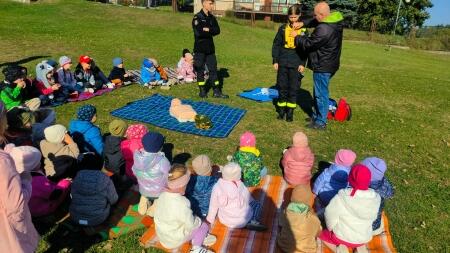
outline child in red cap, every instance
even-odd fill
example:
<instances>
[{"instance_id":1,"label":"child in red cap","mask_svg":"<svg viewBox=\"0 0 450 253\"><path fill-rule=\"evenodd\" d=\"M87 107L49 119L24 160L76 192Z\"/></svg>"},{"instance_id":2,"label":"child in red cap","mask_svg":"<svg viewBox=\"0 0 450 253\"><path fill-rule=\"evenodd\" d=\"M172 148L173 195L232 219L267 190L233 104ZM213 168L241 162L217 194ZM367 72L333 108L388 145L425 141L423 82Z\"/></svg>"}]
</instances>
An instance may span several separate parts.
<instances>
[{"instance_id":1,"label":"child in red cap","mask_svg":"<svg viewBox=\"0 0 450 253\"><path fill-rule=\"evenodd\" d=\"M79 63L76 67L74 74L78 85L84 87L84 91L92 93L103 88L110 88L110 89L114 88L114 84L111 83L101 70L95 63L93 59L86 55L82 55L79 59Z\"/></svg>"}]
</instances>

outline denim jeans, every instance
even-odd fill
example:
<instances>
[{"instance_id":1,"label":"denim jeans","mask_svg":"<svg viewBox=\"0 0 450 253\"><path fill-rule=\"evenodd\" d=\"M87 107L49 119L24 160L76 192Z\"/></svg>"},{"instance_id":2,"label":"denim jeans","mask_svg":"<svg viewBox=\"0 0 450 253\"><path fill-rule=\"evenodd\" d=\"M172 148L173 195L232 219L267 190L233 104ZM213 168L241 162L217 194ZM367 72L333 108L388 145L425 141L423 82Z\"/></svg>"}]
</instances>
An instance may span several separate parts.
<instances>
[{"instance_id":1,"label":"denim jeans","mask_svg":"<svg viewBox=\"0 0 450 253\"><path fill-rule=\"evenodd\" d=\"M325 125L327 122L328 107L329 107L328 103L329 99L329 91L328 89L330 80L333 75L332 73L322 73L314 72L313 75L314 87L313 91L314 101L314 109L313 118L315 123L321 125Z\"/></svg>"}]
</instances>

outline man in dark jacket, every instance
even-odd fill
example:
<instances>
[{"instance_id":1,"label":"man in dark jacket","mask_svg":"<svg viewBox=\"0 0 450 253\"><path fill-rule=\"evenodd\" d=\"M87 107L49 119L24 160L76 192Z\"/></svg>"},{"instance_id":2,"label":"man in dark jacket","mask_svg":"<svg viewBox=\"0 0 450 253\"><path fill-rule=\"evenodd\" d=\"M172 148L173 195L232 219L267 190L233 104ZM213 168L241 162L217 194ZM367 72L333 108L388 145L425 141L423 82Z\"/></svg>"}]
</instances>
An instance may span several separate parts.
<instances>
[{"instance_id":1,"label":"man in dark jacket","mask_svg":"<svg viewBox=\"0 0 450 253\"><path fill-rule=\"evenodd\" d=\"M220 34L220 28L216 19L211 12L215 0L202 0L202 4L203 8L196 14L194 16L192 23L194 34L194 66L196 71L198 84L200 91L199 96L203 98L207 97L207 91L205 85L206 84L204 79L205 65L207 66L209 73L209 79L213 86L213 97L220 98L228 98L228 96L222 93L219 83L217 73L217 62L215 54L215 49L213 37Z\"/></svg>"},{"instance_id":2,"label":"man in dark jacket","mask_svg":"<svg viewBox=\"0 0 450 253\"><path fill-rule=\"evenodd\" d=\"M309 37L303 36L296 36L296 34L290 34L295 37L295 42L298 49L309 53L309 67L313 70L314 88L314 111L312 121L307 127L322 130L326 128L328 108L329 92L329 81L339 68L343 33L343 24L342 26L343 17L340 12L335 12L331 13L328 4L324 2L319 2L314 9L314 13L317 23L311 22L307 26L312 26L316 25L314 32Z\"/></svg>"}]
</instances>

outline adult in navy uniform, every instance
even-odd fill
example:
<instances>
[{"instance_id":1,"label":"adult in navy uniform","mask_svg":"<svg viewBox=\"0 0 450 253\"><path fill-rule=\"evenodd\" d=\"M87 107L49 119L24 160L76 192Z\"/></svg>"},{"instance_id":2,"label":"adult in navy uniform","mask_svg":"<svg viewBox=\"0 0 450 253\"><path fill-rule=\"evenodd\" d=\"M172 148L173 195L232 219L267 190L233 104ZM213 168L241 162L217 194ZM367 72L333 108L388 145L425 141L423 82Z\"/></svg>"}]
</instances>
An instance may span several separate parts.
<instances>
[{"instance_id":1,"label":"adult in navy uniform","mask_svg":"<svg viewBox=\"0 0 450 253\"><path fill-rule=\"evenodd\" d=\"M202 0L202 10L195 14L192 23L195 41L194 44L194 66L197 76L197 80L200 91L198 95L202 98L207 97L207 93L206 84L204 76L205 69L205 65L207 66L209 73L209 80L213 88L213 97L220 98L228 98L228 95L223 94L218 80L217 69L217 63L214 44L213 37L220 34L220 28L216 19L211 12L214 4L214 0Z\"/></svg>"}]
</instances>

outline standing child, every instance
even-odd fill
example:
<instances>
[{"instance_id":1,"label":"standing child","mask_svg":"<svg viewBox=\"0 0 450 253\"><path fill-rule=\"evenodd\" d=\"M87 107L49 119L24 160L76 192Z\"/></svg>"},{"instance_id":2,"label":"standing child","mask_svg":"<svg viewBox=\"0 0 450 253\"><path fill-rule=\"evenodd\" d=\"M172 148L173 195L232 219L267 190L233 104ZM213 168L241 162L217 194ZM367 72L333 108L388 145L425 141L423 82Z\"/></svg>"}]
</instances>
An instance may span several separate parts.
<instances>
[{"instance_id":1,"label":"standing child","mask_svg":"<svg viewBox=\"0 0 450 253\"><path fill-rule=\"evenodd\" d=\"M385 200L392 198L395 192L393 187L386 177L385 178L385 173L387 169L387 166L384 160L376 157L370 157L363 160L362 164L368 167L371 172L372 177L371 178L370 188L375 190L379 194L381 198L381 202L378 211L377 218L374 222L372 226L374 235L377 235L384 232L384 225L381 218L384 207Z\"/></svg>"},{"instance_id":2,"label":"standing child","mask_svg":"<svg viewBox=\"0 0 450 253\"><path fill-rule=\"evenodd\" d=\"M284 252L315 253L317 252L317 247L316 238L319 234L321 230L321 226L320 221L311 207L312 193L309 185L302 184L295 187L292 192L291 201L280 217L279 225L282 229L278 235L277 242L279 248Z\"/></svg>"},{"instance_id":3,"label":"standing child","mask_svg":"<svg viewBox=\"0 0 450 253\"><path fill-rule=\"evenodd\" d=\"M307 29L300 29L297 23L301 14L301 4L294 4L288 8L288 13L289 23L281 25L274 39L272 48L273 66L276 71L277 69L277 87L279 91L279 96L277 104L278 119L283 120L286 116L286 121L291 122L293 121L293 114L297 104L297 95L303 75L306 60L306 56L300 55L296 49L295 42L295 38L290 36L292 31L296 31L298 35L304 35L306 30Z\"/></svg>"},{"instance_id":4,"label":"standing child","mask_svg":"<svg viewBox=\"0 0 450 253\"><path fill-rule=\"evenodd\" d=\"M379 194L369 187L371 179L371 174L369 169L365 165L357 164L351 168L348 180L351 188L341 189L335 197L330 202L325 211L325 218L327 229L323 230L319 237L330 249L335 250L337 245L337 252L348 252L347 247L352 248L357 248L356 253L368 252L365 246L372 238L372 223L376 220L381 200Z\"/></svg>"},{"instance_id":5,"label":"standing child","mask_svg":"<svg viewBox=\"0 0 450 253\"><path fill-rule=\"evenodd\" d=\"M241 167L236 163L229 163L222 168L222 178L220 178L213 188L211 196L209 210L206 219L210 224L213 224L217 216L222 224L230 228L241 228L245 227L250 230L263 231L267 227L260 223L261 207L260 203L254 200L251 196L249 191L241 180Z\"/></svg>"},{"instance_id":6,"label":"standing child","mask_svg":"<svg viewBox=\"0 0 450 253\"><path fill-rule=\"evenodd\" d=\"M195 81L196 80L196 76L194 70L194 65L193 56L189 51L188 49L183 49L182 56L177 65L177 69L178 79L187 83L191 83Z\"/></svg>"},{"instance_id":7,"label":"standing child","mask_svg":"<svg viewBox=\"0 0 450 253\"><path fill-rule=\"evenodd\" d=\"M110 207L116 203L118 199L118 195L111 179L104 173L101 170L103 166L102 160L95 155L91 154L84 154L79 166L80 170L77 175L73 180L71 193L72 199L69 210L71 219L79 225L90 226L95 226L104 222L108 217L110 213Z\"/></svg>"},{"instance_id":8,"label":"standing child","mask_svg":"<svg viewBox=\"0 0 450 253\"><path fill-rule=\"evenodd\" d=\"M206 217L209 209L209 204L211 197L212 189L215 184L219 180L220 176L216 175L212 175L212 165L210 159L207 155L199 155L193 159L192 163L192 167L196 174L191 176L186 192L187 197L190 201L192 209L195 214L200 217Z\"/></svg>"},{"instance_id":9,"label":"standing child","mask_svg":"<svg viewBox=\"0 0 450 253\"><path fill-rule=\"evenodd\" d=\"M286 181L290 184L294 186L301 184L310 184L311 174L312 167L314 163L314 155L309 147L308 142L307 136L302 132L296 132L293 137L293 146L288 149L284 152L283 157L281 162L283 166L284 172L284 177Z\"/></svg>"},{"instance_id":10,"label":"standing child","mask_svg":"<svg viewBox=\"0 0 450 253\"><path fill-rule=\"evenodd\" d=\"M241 135L240 140L240 145L239 150L235 152L233 156L231 161L239 164L242 169L243 179L244 184L248 187L257 186L260 182L262 177L267 174L267 168L263 164L262 157L260 156L260 152L256 147L256 139L255 135L251 132L248 131Z\"/></svg>"},{"instance_id":11,"label":"standing child","mask_svg":"<svg viewBox=\"0 0 450 253\"><path fill-rule=\"evenodd\" d=\"M123 62L123 58L117 57L113 59L113 68L110 73L108 79L113 83L116 85L129 85L132 81L128 73L126 73Z\"/></svg>"},{"instance_id":12,"label":"standing child","mask_svg":"<svg viewBox=\"0 0 450 253\"><path fill-rule=\"evenodd\" d=\"M141 196L138 208L138 212L142 215L146 214L152 202L160 196L161 192L163 192L167 185L167 180L170 167L170 163L161 150L164 143L164 136L159 133L153 132L148 132L143 136L142 141L143 149L139 149L134 152L134 163L132 167L132 170L137 179Z\"/></svg>"},{"instance_id":13,"label":"standing child","mask_svg":"<svg viewBox=\"0 0 450 253\"><path fill-rule=\"evenodd\" d=\"M334 164L332 164L321 173L314 182L313 193L317 196L315 200L315 209L319 216L323 215L325 208L329 203L334 196L339 192L339 190L347 188L348 184L348 175L350 171L351 167L354 162L356 158L356 154L352 150L346 149L340 149L336 154Z\"/></svg>"},{"instance_id":14,"label":"standing child","mask_svg":"<svg viewBox=\"0 0 450 253\"><path fill-rule=\"evenodd\" d=\"M134 163L134 153L135 151L143 148L142 139L145 134L149 132L146 126L142 124L133 124L128 127L125 136L127 140L122 141L120 145L122 153L126 163L125 168L125 172L127 176L135 182L137 182L136 178L132 170L132 167Z\"/></svg>"},{"instance_id":15,"label":"standing child","mask_svg":"<svg viewBox=\"0 0 450 253\"><path fill-rule=\"evenodd\" d=\"M100 129L99 127L93 124L97 120L96 113L96 108L92 105L87 104L80 107L77 112L77 119L70 122L69 126L69 130L74 140L77 144L79 148L80 152L93 152L101 157L103 152L103 140Z\"/></svg>"},{"instance_id":16,"label":"standing child","mask_svg":"<svg viewBox=\"0 0 450 253\"><path fill-rule=\"evenodd\" d=\"M104 165L105 169L114 174L114 177L118 179L121 176L125 175L125 160L121 151L120 146L121 142L125 140L125 132L127 129L127 123L122 120L116 119L110 122L109 127L109 134L104 135L104 153L103 151Z\"/></svg>"},{"instance_id":17,"label":"standing child","mask_svg":"<svg viewBox=\"0 0 450 253\"><path fill-rule=\"evenodd\" d=\"M58 81L62 86L66 93L70 94L74 93L78 94L83 92L84 90L84 86L80 85L76 80L74 75L70 69L72 65L72 61L69 57L65 56L61 56L59 59L60 68L57 71Z\"/></svg>"},{"instance_id":18,"label":"standing child","mask_svg":"<svg viewBox=\"0 0 450 253\"><path fill-rule=\"evenodd\" d=\"M67 101L67 95L63 91L61 84L57 83L58 82L54 78L55 69L45 61L43 61L36 66L36 88L40 91L41 95L39 97L41 101L41 105L59 105Z\"/></svg>"},{"instance_id":19,"label":"standing child","mask_svg":"<svg viewBox=\"0 0 450 253\"><path fill-rule=\"evenodd\" d=\"M157 235L162 245L169 249L175 249L179 247L184 243L188 241L192 242L192 248L190 252L194 253L213 253L201 246L204 244L213 244L216 240L215 236L208 235L209 225L207 222L202 222L201 219L193 214L191 209L189 200L183 196L190 178L190 171L183 165L179 164L175 164L170 171L167 188L165 192L161 193L155 204L154 221Z\"/></svg>"}]
</instances>

